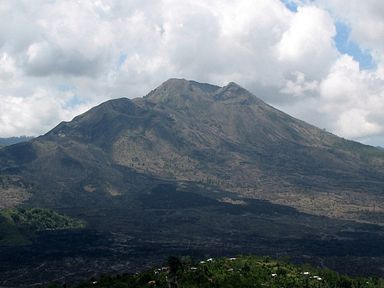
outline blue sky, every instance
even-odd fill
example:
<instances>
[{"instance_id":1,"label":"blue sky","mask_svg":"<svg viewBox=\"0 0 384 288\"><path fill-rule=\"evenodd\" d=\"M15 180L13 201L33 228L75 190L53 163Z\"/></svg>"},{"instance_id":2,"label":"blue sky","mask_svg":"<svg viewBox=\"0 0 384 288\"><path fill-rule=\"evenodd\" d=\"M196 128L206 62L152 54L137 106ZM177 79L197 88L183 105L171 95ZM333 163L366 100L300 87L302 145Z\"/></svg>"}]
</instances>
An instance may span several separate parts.
<instances>
[{"instance_id":1,"label":"blue sky","mask_svg":"<svg viewBox=\"0 0 384 288\"><path fill-rule=\"evenodd\" d=\"M281 2L283 2L289 10L294 11L292 12L297 12L298 5L296 4L297 3L291 0L281 0Z\"/></svg>"},{"instance_id":2,"label":"blue sky","mask_svg":"<svg viewBox=\"0 0 384 288\"><path fill-rule=\"evenodd\" d=\"M347 24L340 22L336 22L336 29L337 33L334 38L336 46L339 52L352 56L355 60L359 62L361 69L373 69L377 67L377 65L374 61L369 51L367 50L365 51L360 48L358 44L350 40L350 36L351 28Z\"/></svg>"},{"instance_id":3,"label":"blue sky","mask_svg":"<svg viewBox=\"0 0 384 288\"><path fill-rule=\"evenodd\" d=\"M347 54L353 57L357 61L358 61L360 65L360 69L373 69L377 67L377 65L374 61L370 53L370 51L361 49L358 44L350 40L350 36L351 28L346 24L342 22L338 21L335 23L336 29L336 34L334 38L335 44L339 52L343 54ZM297 12L298 6L296 2L291 0L281 0L289 10L293 12Z\"/></svg>"}]
</instances>

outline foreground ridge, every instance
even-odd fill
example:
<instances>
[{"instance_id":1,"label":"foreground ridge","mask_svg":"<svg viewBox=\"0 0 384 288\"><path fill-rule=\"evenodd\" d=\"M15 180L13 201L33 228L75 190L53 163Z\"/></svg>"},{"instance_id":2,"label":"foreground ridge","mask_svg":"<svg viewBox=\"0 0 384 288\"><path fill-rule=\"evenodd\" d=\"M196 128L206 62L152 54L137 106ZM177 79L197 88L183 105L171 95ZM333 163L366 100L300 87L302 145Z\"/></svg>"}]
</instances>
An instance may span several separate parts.
<instances>
[{"instance_id":1,"label":"foreground ridge","mask_svg":"<svg viewBox=\"0 0 384 288\"><path fill-rule=\"evenodd\" d=\"M168 266L151 270L144 272L131 275L104 276L98 279L93 279L78 286L78 288L97 287L101 288L106 287L181 287L185 288L194 287L230 287L234 288L257 287L314 287L318 288L323 287L359 287L363 288L384 287L384 279L376 278L353 278L333 272L332 270L315 268L308 265L300 266L281 261L271 259L267 257L242 256L233 258L223 258L215 259L211 258L195 263L192 262L190 258L186 257L179 259L171 256L168 260Z\"/></svg>"}]
</instances>

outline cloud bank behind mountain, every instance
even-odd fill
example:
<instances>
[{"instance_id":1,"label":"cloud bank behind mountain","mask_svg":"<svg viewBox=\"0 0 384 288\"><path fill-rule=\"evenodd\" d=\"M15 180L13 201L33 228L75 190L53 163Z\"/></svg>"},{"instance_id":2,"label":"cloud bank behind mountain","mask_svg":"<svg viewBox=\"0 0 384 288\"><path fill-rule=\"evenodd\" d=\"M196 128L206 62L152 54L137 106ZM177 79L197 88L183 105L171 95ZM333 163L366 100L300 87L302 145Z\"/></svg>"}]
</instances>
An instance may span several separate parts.
<instances>
[{"instance_id":1,"label":"cloud bank behind mountain","mask_svg":"<svg viewBox=\"0 0 384 288\"><path fill-rule=\"evenodd\" d=\"M240 0L235 2L224 0L205 1L201 0L187 1L166 0L156 1L42 1L4 1L0 4L0 137L43 134L62 120L67 120L104 100L121 97L138 98L170 77L184 78L221 85L234 81L247 88L264 100L297 117L342 136L375 145L384 145L384 44L384 4L380 0L358 1L319 1Z\"/></svg>"}]
</instances>

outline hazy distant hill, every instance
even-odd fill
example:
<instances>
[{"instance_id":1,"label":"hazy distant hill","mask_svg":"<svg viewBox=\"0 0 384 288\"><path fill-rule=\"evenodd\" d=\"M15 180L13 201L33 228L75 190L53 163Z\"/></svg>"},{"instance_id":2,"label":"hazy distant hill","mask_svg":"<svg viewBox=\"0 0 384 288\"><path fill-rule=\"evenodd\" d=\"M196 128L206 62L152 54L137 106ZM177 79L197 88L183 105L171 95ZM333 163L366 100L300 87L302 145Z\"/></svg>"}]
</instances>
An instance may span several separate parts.
<instances>
[{"instance_id":1,"label":"hazy distant hill","mask_svg":"<svg viewBox=\"0 0 384 288\"><path fill-rule=\"evenodd\" d=\"M68 122L63 122L46 134L29 141L0 149L0 207L28 206L54 209L67 215L85 220L95 232L78 232L71 234L46 235L16 258L11 250L0 251L7 254L1 267L18 267L10 272L0 272L0 278L9 279L19 274L25 275L20 281L29 281L20 263L29 263L29 258L39 263L33 273L47 279L59 273L71 277L113 269L134 270L171 253L194 253L200 255L236 253L277 254L331 266L343 272L381 275L384 268L384 228L384 210L384 154L382 150L338 137L292 117L270 106L234 82L222 87L185 80L170 79L144 97L131 100L124 98L107 101ZM61 272L60 256L67 263ZM53 267L50 273L43 267Z\"/></svg>"},{"instance_id":2,"label":"hazy distant hill","mask_svg":"<svg viewBox=\"0 0 384 288\"><path fill-rule=\"evenodd\" d=\"M0 147L11 145L22 142L25 142L30 140L34 138L35 137L25 136L21 136L17 137L1 138L0 139Z\"/></svg>"}]
</instances>

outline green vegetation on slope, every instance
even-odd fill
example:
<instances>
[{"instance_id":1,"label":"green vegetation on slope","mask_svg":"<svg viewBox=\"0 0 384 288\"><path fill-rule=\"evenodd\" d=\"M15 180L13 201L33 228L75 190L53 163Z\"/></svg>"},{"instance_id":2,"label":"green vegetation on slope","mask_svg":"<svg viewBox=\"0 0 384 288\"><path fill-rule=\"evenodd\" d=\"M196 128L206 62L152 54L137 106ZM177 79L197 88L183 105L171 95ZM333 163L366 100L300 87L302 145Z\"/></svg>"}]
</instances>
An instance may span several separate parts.
<instances>
[{"instance_id":1,"label":"green vegetation on slope","mask_svg":"<svg viewBox=\"0 0 384 288\"><path fill-rule=\"evenodd\" d=\"M75 229L84 227L84 222L80 220L74 219L51 210L39 208L31 208L29 209L20 208L16 209L8 209L4 210L1 214L6 217L10 220L16 225L28 226L35 231L51 230L66 229Z\"/></svg>"},{"instance_id":2,"label":"green vegetation on slope","mask_svg":"<svg viewBox=\"0 0 384 288\"><path fill-rule=\"evenodd\" d=\"M72 229L84 228L85 224L82 220L74 219L51 210L39 208L31 208L27 209L21 208L16 208L14 209L5 209L0 212L0 245L22 245L29 244L31 239L34 235L35 232L49 230Z\"/></svg>"},{"instance_id":3,"label":"green vegetation on slope","mask_svg":"<svg viewBox=\"0 0 384 288\"><path fill-rule=\"evenodd\" d=\"M197 264L181 262L178 266L176 261L168 261L172 263L166 268L156 269L137 274L131 275L104 276L97 280L93 280L88 283L81 284L78 288L95 287L138 287L168 287L167 279L173 278L170 271L174 270L177 277L178 287L188 288L197 287L201 288L208 287L232 288L241 287L311 287L363 287L367 288L372 287L384 287L384 280L376 278L353 278L343 275L337 273L327 269L320 269L307 266L297 266L265 258L246 256L248 257L212 259L208 259Z\"/></svg>"},{"instance_id":4,"label":"green vegetation on slope","mask_svg":"<svg viewBox=\"0 0 384 288\"><path fill-rule=\"evenodd\" d=\"M25 245L30 243L26 235L29 234L29 231L17 226L11 221L6 217L4 217L1 212L0 215L0 245L13 246Z\"/></svg>"}]
</instances>

